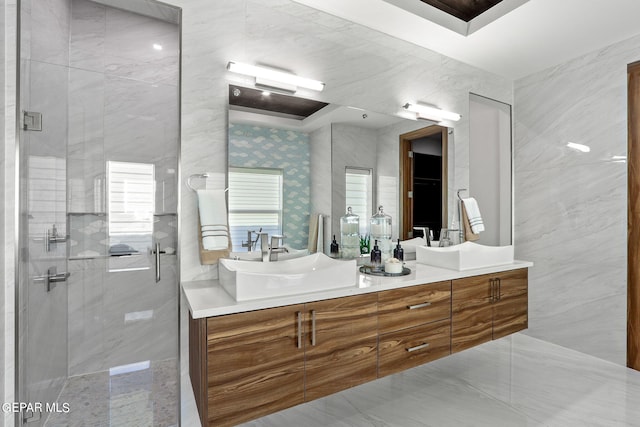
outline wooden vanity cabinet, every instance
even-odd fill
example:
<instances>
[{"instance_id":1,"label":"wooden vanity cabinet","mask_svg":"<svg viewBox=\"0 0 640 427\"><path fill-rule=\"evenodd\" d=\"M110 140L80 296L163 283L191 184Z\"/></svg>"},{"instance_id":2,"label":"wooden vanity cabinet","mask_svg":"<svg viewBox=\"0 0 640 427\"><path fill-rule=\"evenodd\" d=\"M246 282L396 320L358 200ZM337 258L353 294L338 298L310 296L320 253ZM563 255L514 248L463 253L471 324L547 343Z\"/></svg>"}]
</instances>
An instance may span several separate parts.
<instances>
[{"instance_id":1,"label":"wooden vanity cabinet","mask_svg":"<svg viewBox=\"0 0 640 427\"><path fill-rule=\"evenodd\" d=\"M453 353L467 349L488 341L502 337L527 328L528 324L528 299L527 268L505 272L459 279L452 281L452 315L451 336Z\"/></svg>"},{"instance_id":2,"label":"wooden vanity cabinet","mask_svg":"<svg viewBox=\"0 0 640 427\"><path fill-rule=\"evenodd\" d=\"M378 378L408 369L440 358L449 355L451 351L450 328L451 306L451 281L447 281L378 292L378 315L379 343Z\"/></svg>"},{"instance_id":3,"label":"wooden vanity cabinet","mask_svg":"<svg viewBox=\"0 0 640 427\"><path fill-rule=\"evenodd\" d=\"M231 426L334 393L394 373L414 367L482 343L527 328L527 269L504 272L294 305L198 319L190 318L189 330L190 348L190 376L203 426Z\"/></svg>"}]
</instances>

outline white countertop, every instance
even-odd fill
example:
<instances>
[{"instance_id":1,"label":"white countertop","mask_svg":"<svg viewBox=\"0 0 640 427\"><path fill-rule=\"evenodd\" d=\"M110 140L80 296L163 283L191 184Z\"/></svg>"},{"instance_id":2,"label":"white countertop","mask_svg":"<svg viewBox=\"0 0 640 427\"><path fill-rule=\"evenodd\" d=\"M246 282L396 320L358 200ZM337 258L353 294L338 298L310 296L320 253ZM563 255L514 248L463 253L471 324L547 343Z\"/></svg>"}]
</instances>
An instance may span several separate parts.
<instances>
[{"instance_id":1,"label":"white countertop","mask_svg":"<svg viewBox=\"0 0 640 427\"><path fill-rule=\"evenodd\" d=\"M408 261L405 266L411 269L411 273L405 276L385 277L362 274L358 272L357 283L353 286L325 291L299 294L274 298L267 298L238 302L224 290L217 280L211 280L195 281L182 283L182 288L187 300L191 314L194 319L256 310L349 296L436 282L453 280L467 277L531 267L534 263L523 261L515 261L511 264L463 271L458 271L430 266L412 261Z\"/></svg>"}]
</instances>

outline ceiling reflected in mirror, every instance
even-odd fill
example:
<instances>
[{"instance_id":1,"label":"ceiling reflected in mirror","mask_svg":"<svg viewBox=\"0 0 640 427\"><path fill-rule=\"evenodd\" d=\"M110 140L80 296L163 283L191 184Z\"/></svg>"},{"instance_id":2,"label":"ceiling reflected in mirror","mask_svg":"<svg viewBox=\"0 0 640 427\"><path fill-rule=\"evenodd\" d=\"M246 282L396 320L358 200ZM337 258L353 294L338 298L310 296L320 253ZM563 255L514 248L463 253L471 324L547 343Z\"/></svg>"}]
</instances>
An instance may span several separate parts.
<instances>
[{"instance_id":1,"label":"ceiling reflected in mirror","mask_svg":"<svg viewBox=\"0 0 640 427\"><path fill-rule=\"evenodd\" d=\"M229 85L229 121L236 123L252 123L278 127L284 129L295 130L303 132L311 132L323 126L338 123L345 123L354 124L366 128L376 129L407 120L407 118L382 114L354 107L337 105L303 98L234 85Z\"/></svg>"}]
</instances>

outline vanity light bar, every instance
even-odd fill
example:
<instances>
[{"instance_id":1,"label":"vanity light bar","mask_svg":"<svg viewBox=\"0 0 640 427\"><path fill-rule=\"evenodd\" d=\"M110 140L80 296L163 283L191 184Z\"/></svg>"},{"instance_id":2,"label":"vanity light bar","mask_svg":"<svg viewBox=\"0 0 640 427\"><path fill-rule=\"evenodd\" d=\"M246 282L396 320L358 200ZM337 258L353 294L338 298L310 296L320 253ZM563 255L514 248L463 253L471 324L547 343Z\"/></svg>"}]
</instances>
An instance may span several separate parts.
<instances>
[{"instance_id":1,"label":"vanity light bar","mask_svg":"<svg viewBox=\"0 0 640 427\"><path fill-rule=\"evenodd\" d=\"M403 106L407 111L414 112L418 115L419 118L422 118L439 121L445 119L455 121L460 121L461 115L456 113L447 111L437 108L429 106L424 105L407 103Z\"/></svg>"},{"instance_id":2,"label":"vanity light bar","mask_svg":"<svg viewBox=\"0 0 640 427\"><path fill-rule=\"evenodd\" d=\"M227 66L228 70L235 73L251 76L256 78L256 83L272 87L281 88L288 91L294 91L299 87L317 91L322 91L326 85L322 82L293 74L265 67L251 65L230 61Z\"/></svg>"}]
</instances>

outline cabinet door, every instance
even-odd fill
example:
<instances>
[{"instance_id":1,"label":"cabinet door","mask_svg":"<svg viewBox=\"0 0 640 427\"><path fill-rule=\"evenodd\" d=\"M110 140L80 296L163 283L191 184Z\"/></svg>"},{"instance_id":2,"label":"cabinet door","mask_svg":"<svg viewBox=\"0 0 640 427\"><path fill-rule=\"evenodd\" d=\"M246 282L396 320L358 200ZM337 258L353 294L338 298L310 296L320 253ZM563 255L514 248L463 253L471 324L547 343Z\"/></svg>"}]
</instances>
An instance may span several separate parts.
<instances>
[{"instance_id":1,"label":"cabinet door","mask_svg":"<svg viewBox=\"0 0 640 427\"><path fill-rule=\"evenodd\" d=\"M527 269L523 269L513 271L505 272L495 276L498 280L499 299L494 303L493 324L493 339L497 339L527 328L528 326L528 284Z\"/></svg>"},{"instance_id":2,"label":"cabinet door","mask_svg":"<svg viewBox=\"0 0 640 427\"><path fill-rule=\"evenodd\" d=\"M208 412L208 424L219 426L234 425L304 402L304 332L298 325L303 328L304 304L209 318L207 320L207 358L208 392L207 400Z\"/></svg>"},{"instance_id":3,"label":"cabinet door","mask_svg":"<svg viewBox=\"0 0 640 427\"><path fill-rule=\"evenodd\" d=\"M306 383L305 394L307 402L375 379L377 375L377 293L333 299L306 304L307 326L305 361Z\"/></svg>"},{"instance_id":4,"label":"cabinet door","mask_svg":"<svg viewBox=\"0 0 640 427\"><path fill-rule=\"evenodd\" d=\"M451 308L451 281L446 281L379 292L378 301L378 326L380 335L394 331L440 320L450 318Z\"/></svg>"},{"instance_id":5,"label":"cabinet door","mask_svg":"<svg viewBox=\"0 0 640 427\"><path fill-rule=\"evenodd\" d=\"M493 314L491 280L492 276L482 275L452 281L452 353L467 349L488 341L492 340L492 322Z\"/></svg>"}]
</instances>

